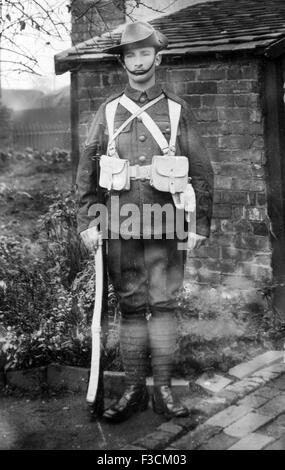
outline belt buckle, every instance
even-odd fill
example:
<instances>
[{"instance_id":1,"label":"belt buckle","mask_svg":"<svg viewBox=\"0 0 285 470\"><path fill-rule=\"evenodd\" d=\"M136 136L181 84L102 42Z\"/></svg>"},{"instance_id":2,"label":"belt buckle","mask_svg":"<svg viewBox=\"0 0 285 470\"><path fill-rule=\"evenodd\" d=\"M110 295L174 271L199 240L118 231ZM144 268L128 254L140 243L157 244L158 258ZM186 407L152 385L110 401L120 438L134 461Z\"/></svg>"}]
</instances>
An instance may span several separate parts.
<instances>
[{"instance_id":1,"label":"belt buckle","mask_svg":"<svg viewBox=\"0 0 285 470\"><path fill-rule=\"evenodd\" d=\"M140 178L142 181L146 181L144 180L148 179L149 174L149 170L148 166L144 166L140 167Z\"/></svg>"}]
</instances>

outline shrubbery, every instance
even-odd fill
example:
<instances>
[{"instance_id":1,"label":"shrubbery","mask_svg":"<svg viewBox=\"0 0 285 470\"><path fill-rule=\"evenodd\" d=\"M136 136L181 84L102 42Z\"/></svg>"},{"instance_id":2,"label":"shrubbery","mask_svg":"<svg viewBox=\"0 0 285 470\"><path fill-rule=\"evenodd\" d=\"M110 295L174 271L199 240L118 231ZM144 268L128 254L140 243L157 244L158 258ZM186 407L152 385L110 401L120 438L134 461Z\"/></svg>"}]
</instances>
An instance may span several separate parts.
<instances>
[{"instance_id":1,"label":"shrubbery","mask_svg":"<svg viewBox=\"0 0 285 470\"><path fill-rule=\"evenodd\" d=\"M7 368L23 368L47 364L52 361L81 366L89 366L91 341L90 336L90 326L93 309L95 276L93 256L87 253L76 233L75 204L72 194L55 197L47 213L39 219L39 238L35 244L9 237L0 236L0 340Z\"/></svg>"}]
</instances>

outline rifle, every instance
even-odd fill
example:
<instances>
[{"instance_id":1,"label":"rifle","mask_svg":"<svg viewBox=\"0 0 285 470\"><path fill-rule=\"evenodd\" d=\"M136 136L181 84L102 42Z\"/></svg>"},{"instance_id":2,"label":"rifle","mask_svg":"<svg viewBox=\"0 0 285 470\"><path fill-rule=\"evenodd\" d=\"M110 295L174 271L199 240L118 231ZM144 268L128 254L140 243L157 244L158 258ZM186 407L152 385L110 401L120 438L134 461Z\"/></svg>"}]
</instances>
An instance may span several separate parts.
<instances>
[{"instance_id":1,"label":"rifle","mask_svg":"<svg viewBox=\"0 0 285 470\"><path fill-rule=\"evenodd\" d=\"M96 290L91 330L92 332L92 347L91 364L88 389L86 400L90 406L91 416L91 421L103 415L104 409L104 365L105 359L104 348L108 324L108 285L107 262L107 252L106 241L101 234L98 243L98 247L95 254L95 265L96 281L95 286ZM100 164L100 150L98 146L96 154L92 158L96 166L96 183L98 203L104 204L104 194L102 189L99 184ZM104 232L104 227L97 227L102 235ZM103 354L100 355L101 349L101 331L102 333L102 350ZM90 212L92 212L92 205Z\"/></svg>"}]
</instances>

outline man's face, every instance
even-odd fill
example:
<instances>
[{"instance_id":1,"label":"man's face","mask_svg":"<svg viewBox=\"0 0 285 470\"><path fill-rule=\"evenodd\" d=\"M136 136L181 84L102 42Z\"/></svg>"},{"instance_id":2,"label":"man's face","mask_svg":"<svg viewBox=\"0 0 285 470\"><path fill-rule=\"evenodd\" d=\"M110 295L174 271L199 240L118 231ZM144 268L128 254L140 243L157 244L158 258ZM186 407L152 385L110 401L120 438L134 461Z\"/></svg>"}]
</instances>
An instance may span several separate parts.
<instances>
[{"instance_id":1,"label":"man's face","mask_svg":"<svg viewBox=\"0 0 285 470\"><path fill-rule=\"evenodd\" d=\"M155 73L155 66L160 64L160 56L158 56L154 47L145 47L143 48L132 48L124 52L123 58L125 67L128 75L133 81L139 83L143 83L149 80Z\"/></svg>"}]
</instances>

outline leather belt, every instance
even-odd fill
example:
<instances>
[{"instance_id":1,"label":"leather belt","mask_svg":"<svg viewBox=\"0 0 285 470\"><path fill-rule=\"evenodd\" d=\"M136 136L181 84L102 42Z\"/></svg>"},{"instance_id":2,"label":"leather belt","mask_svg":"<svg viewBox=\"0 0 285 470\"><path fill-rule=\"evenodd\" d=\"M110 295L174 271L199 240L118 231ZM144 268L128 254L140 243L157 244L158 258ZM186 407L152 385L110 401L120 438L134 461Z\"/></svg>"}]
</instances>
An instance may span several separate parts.
<instances>
[{"instance_id":1,"label":"leather belt","mask_svg":"<svg viewBox=\"0 0 285 470\"><path fill-rule=\"evenodd\" d=\"M141 166L137 164L135 165L129 166L129 175L131 179L133 179L138 180L136 179L145 180L149 180L151 177L151 165L147 165Z\"/></svg>"}]
</instances>

